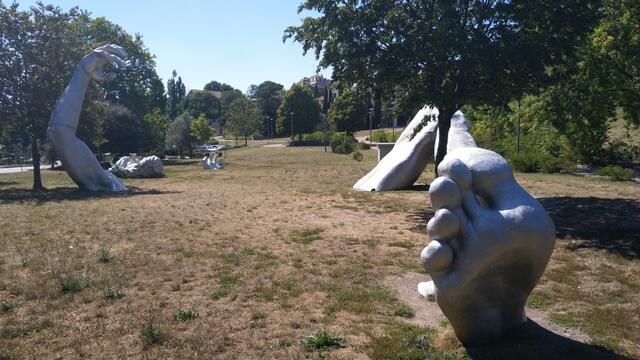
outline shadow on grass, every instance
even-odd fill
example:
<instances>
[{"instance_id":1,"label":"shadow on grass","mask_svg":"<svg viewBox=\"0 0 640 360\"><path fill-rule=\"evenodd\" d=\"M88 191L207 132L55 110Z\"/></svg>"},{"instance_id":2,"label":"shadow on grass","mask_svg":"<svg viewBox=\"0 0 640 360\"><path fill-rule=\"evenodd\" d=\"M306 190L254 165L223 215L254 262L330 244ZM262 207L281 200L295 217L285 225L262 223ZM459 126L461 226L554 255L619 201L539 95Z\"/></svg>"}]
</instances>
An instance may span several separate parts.
<instances>
[{"instance_id":1,"label":"shadow on grass","mask_svg":"<svg viewBox=\"0 0 640 360\"><path fill-rule=\"evenodd\" d=\"M17 181L5 180L0 180L0 187L8 186L13 185L19 184L18 183Z\"/></svg>"},{"instance_id":2,"label":"shadow on grass","mask_svg":"<svg viewBox=\"0 0 640 360\"><path fill-rule=\"evenodd\" d=\"M198 159L170 159L166 160L162 160L164 166L178 166L191 165L198 164L202 161Z\"/></svg>"},{"instance_id":3,"label":"shadow on grass","mask_svg":"<svg viewBox=\"0 0 640 360\"><path fill-rule=\"evenodd\" d=\"M601 347L586 344L557 334L546 329L529 319L525 325L498 343L491 345L465 348L472 359L479 360L511 359L526 360L597 360L628 360L628 358L621 356Z\"/></svg>"},{"instance_id":4,"label":"shadow on grass","mask_svg":"<svg viewBox=\"0 0 640 360\"><path fill-rule=\"evenodd\" d=\"M638 231L640 222L640 201L619 198L613 199L590 197L579 198L573 197L552 197L538 199L555 222L558 239L573 239L577 240L575 244L571 244L571 249L588 248L604 249L623 256L629 259L640 259L640 231Z\"/></svg>"},{"instance_id":5,"label":"shadow on grass","mask_svg":"<svg viewBox=\"0 0 640 360\"><path fill-rule=\"evenodd\" d=\"M422 210L412 211L408 214L406 218L409 223L414 225L408 230L418 233L422 234L426 234L426 227L429 220L434 216L433 208L429 207Z\"/></svg>"},{"instance_id":6,"label":"shadow on grass","mask_svg":"<svg viewBox=\"0 0 640 360\"><path fill-rule=\"evenodd\" d=\"M34 192L30 189L18 188L0 189L0 204L5 204L34 202L39 205L44 203L51 202L69 201L96 198L124 198L133 196L148 195L155 195L177 193L173 191L163 191L152 189L142 189L135 187L129 186L127 191L119 192L91 192L82 190L76 187L58 187L39 192Z\"/></svg>"}]
</instances>

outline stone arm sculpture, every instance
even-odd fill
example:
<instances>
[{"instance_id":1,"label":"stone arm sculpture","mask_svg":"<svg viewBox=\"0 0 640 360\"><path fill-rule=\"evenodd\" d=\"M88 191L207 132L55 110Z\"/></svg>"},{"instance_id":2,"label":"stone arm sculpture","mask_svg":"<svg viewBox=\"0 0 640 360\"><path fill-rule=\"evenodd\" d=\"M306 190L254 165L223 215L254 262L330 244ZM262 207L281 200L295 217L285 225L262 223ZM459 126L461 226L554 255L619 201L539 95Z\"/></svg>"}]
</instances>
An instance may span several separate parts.
<instances>
[{"instance_id":1,"label":"stone arm sculpture","mask_svg":"<svg viewBox=\"0 0 640 360\"><path fill-rule=\"evenodd\" d=\"M93 153L86 144L76 137L80 114L87 88L91 80L102 81L111 81L117 76L113 73L105 73L104 68L105 63L113 62L123 67L127 54L124 49L116 45L107 45L95 49L83 58L76 67L69 83L57 103L50 119L47 134L49 139L68 174L80 188L90 191L123 191L127 188L112 174L103 170Z\"/></svg>"}]
</instances>

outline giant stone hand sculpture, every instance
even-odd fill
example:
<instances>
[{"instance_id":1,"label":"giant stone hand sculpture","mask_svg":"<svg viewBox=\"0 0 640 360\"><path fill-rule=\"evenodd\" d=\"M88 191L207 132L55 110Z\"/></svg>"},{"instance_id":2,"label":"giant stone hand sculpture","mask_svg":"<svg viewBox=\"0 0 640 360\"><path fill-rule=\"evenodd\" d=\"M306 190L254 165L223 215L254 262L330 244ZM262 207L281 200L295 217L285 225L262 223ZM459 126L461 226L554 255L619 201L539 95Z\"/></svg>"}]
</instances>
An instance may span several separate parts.
<instances>
[{"instance_id":1,"label":"giant stone hand sculpture","mask_svg":"<svg viewBox=\"0 0 640 360\"><path fill-rule=\"evenodd\" d=\"M401 189L413 185L425 168L429 160L433 158L434 145L436 140L438 109L424 106L416 115L399 137L390 153L380 160L376 167L358 181L352 188L363 191L385 191ZM427 116L432 119L412 138L414 131Z\"/></svg>"},{"instance_id":2,"label":"giant stone hand sculpture","mask_svg":"<svg viewBox=\"0 0 640 360\"><path fill-rule=\"evenodd\" d=\"M88 85L90 80L105 81L111 81L117 76L113 73L105 73L103 66L109 62L114 62L123 67L127 54L124 49L116 45L105 45L94 50L83 58L76 68L69 83L57 103L50 120L47 134L49 139L68 174L80 188L90 191L123 191L128 189L112 174L103 170L93 153L86 144L76 137L76 131L78 127L80 113Z\"/></svg>"},{"instance_id":3,"label":"giant stone hand sculpture","mask_svg":"<svg viewBox=\"0 0 640 360\"><path fill-rule=\"evenodd\" d=\"M553 223L539 202L518 185L507 162L499 155L491 151L474 147L463 147L450 151L438 168L440 176L430 184L430 198L436 213L427 226L428 233L432 240L421 254L421 262L434 282L419 284L420 293L433 292L440 307L452 325L458 338L465 344L477 344L491 341L527 321L524 309L527 298L543 273L555 244L555 229Z\"/></svg>"}]
</instances>

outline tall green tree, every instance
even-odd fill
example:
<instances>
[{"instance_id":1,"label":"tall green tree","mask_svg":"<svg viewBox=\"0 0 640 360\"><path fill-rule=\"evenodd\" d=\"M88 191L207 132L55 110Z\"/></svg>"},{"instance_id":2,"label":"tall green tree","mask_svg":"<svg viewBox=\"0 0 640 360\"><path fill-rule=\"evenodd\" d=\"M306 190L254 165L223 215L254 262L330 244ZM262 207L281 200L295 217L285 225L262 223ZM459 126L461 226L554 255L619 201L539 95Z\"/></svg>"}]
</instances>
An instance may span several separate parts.
<instances>
[{"instance_id":1,"label":"tall green tree","mask_svg":"<svg viewBox=\"0 0 640 360\"><path fill-rule=\"evenodd\" d=\"M144 146L144 150L159 156L164 155L166 136L167 132L171 124L169 117L162 112L158 107L151 112L145 115L143 119Z\"/></svg>"},{"instance_id":2,"label":"tall green tree","mask_svg":"<svg viewBox=\"0 0 640 360\"><path fill-rule=\"evenodd\" d=\"M372 91L375 97L400 85L404 88L408 105L416 106L425 102L438 106L439 145L435 163L440 163L446 153L451 116L465 104L504 104L511 99L540 86L553 74L553 65L575 57L576 44L590 31L596 18L597 1L560 0L552 2L543 2L532 0L452 1L448 0L420 1L397 0L379 1L307 0L300 5L299 11L314 11L321 15L304 18L301 25L290 27L285 31L284 40L291 38L301 43L305 52L313 50L322 67L332 66L334 77L343 82L357 84L360 88Z\"/></svg>"},{"instance_id":3,"label":"tall green tree","mask_svg":"<svg viewBox=\"0 0 640 360\"><path fill-rule=\"evenodd\" d=\"M102 146L102 150L119 156L123 156L132 153L141 153L143 146L143 125L140 119L132 111L121 105L107 104L104 113L104 135L106 139L106 143Z\"/></svg>"},{"instance_id":4,"label":"tall green tree","mask_svg":"<svg viewBox=\"0 0 640 360\"><path fill-rule=\"evenodd\" d=\"M270 126L269 121L275 120L277 115L277 110L281 103L284 93L284 86L280 84L270 81L265 81L257 86L254 96L258 108L263 116L262 134L268 135Z\"/></svg>"},{"instance_id":5,"label":"tall green tree","mask_svg":"<svg viewBox=\"0 0 640 360\"><path fill-rule=\"evenodd\" d=\"M328 112L328 119L330 124L338 131L352 133L357 130L365 128L367 123L367 107L364 99L354 91L350 90L346 90L339 95L332 103Z\"/></svg>"},{"instance_id":6,"label":"tall green tree","mask_svg":"<svg viewBox=\"0 0 640 360\"><path fill-rule=\"evenodd\" d=\"M220 116L221 105L219 100L212 91L190 90L184 100L182 108L183 111L188 113L195 118L203 114L207 120L217 120Z\"/></svg>"},{"instance_id":7,"label":"tall green tree","mask_svg":"<svg viewBox=\"0 0 640 360\"><path fill-rule=\"evenodd\" d=\"M163 108L165 101L164 88L160 79L155 70L155 57L145 45L141 34L131 35L122 28L103 17L91 18L90 12L82 11L81 14L73 24L75 30L83 39L89 50L98 46L109 43L117 44L125 48L129 56L126 67L118 70L118 75L116 79L110 82L99 83L95 85L101 87L103 100L122 105L131 111L139 118L152 111L156 108Z\"/></svg>"},{"instance_id":8,"label":"tall green tree","mask_svg":"<svg viewBox=\"0 0 640 360\"><path fill-rule=\"evenodd\" d=\"M82 56L82 42L74 30L69 24L80 16L76 7L65 13L60 8L38 2L27 10L19 11L17 2L7 7L0 1L0 71L1 83L0 111L12 132L14 138L20 137L30 146L34 167L33 190L43 189L40 171L40 148L45 138L45 133L51 111L58 97L62 92L75 65Z\"/></svg>"},{"instance_id":9,"label":"tall green tree","mask_svg":"<svg viewBox=\"0 0 640 360\"><path fill-rule=\"evenodd\" d=\"M181 156L185 151L191 153L192 149L191 122L193 122L193 118L187 113L183 113L177 117L171 124L167 133L166 143L167 149L175 149Z\"/></svg>"},{"instance_id":10,"label":"tall green tree","mask_svg":"<svg viewBox=\"0 0 640 360\"><path fill-rule=\"evenodd\" d=\"M245 146L248 143L247 138L260 130L261 124L261 115L253 102L244 97L235 100L228 108L226 116L225 133L237 137L243 137L245 141Z\"/></svg>"},{"instance_id":11,"label":"tall green tree","mask_svg":"<svg viewBox=\"0 0 640 360\"><path fill-rule=\"evenodd\" d=\"M179 107L186 95L186 88L182 81L181 77L178 76L176 70L173 70L171 79L167 80L167 103L166 105L167 109L167 113L170 119L173 120L177 117L180 109Z\"/></svg>"},{"instance_id":12,"label":"tall green tree","mask_svg":"<svg viewBox=\"0 0 640 360\"><path fill-rule=\"evenodd\" d=\"M208 122L203 113L191 123L190 127L192 139L196 141L196 143L202 145L208 143L214 134L214 130L212 126Z\"/></svg>"},{"instance_id":13,"label":"tall green tree","mask_svg":"<svg viewBox=\"0 0 640 360\"><path fill-rule=\"evenodd\" d=\"M292 138L297 134L300 140L303 133L307 133L313 131L320 121L321 110L319 104L317 103L310 90L302 86L295 84L285 93L282 102L277 111L276 130L281 134L289 134Z\"/></svg>"},{"instance_id":14,"label":"tall green tree","mask_svg":"<svg viewBox=\"0 0 640 360\"><path fill-rule=\"evenodd\" d=\"M221 83L217 81L212 81L204 85L204 90L211 91L219 91L221 92L235 90L232 86L225 83Z\"/></svg>"}]
</instances>

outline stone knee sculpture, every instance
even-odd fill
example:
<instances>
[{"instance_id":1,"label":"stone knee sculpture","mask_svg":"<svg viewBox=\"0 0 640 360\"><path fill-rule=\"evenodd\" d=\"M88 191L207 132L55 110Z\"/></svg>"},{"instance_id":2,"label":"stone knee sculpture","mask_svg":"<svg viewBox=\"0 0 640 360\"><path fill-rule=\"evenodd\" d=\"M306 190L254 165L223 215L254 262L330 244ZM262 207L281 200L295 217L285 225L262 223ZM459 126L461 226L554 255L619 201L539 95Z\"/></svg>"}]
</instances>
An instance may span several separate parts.
<instances>
[{"instance_id":1,"label":"stone knee sculpture","mask_svg":"<svg viewBox=\"0 0 640 360\"><path fill-rule=\"evenodd\" d=\"M432 283L422 283L421 293L432 290L438 304L452 325L458 338L466 345L488 342L521 325L526 321L524 306L529 295L541 276L553 250L555 242L555 228L552 221L538 201L518 185L507 162L499 155L491 151L474 147L456 149L448 153L438 169L441 176L432 182L429 192L435 215L429 222L427 228L431 241L421 254L421 262L432 279Z\"/></svg>"},{"instance_id":2,"label":"stone knee sculpture","mask_svg":"<svg viewBox=\"0 0 640 360\"><path fill-rule=\"evenodd\" d=\"M420 110L402 133L391 151L377 164L375 168L362 178L352 187L356 190L367 191L385 191L401 189L413 185L425 168L429 160L433 158L434 145L436 140L438 110L432 107L425 107ZM415 129L426 117L433 118L411 139Z\"/></svg>"},{"instance_id":3,"label":"stone knee sculpture","mask_svg":"<svg viewBox=\"0 0 640 360\"><path fill-rule=\"evenodd\" d=\"M127 188L112 174L103 170L93 153L86 144L76 137L76 131L78 127L80 113L88 85L91 80L104 81L111 81L117 76L113 73L105 73L103 66L109 62L114 62L121 66L126 66L123 60L127 58L127 52L121 47L114 45L106 45L96 49L84 57L76 67L69 83L57 103L50 119L47 134L49 139L68 174L80 188L90 191L123 191Z\"/></svg>"}]
</instances>

